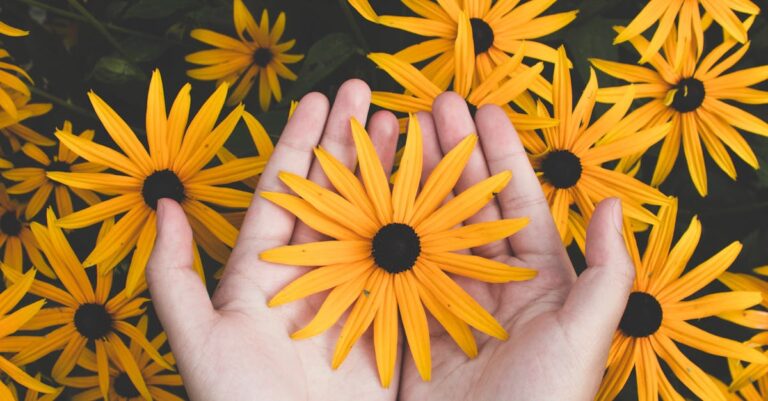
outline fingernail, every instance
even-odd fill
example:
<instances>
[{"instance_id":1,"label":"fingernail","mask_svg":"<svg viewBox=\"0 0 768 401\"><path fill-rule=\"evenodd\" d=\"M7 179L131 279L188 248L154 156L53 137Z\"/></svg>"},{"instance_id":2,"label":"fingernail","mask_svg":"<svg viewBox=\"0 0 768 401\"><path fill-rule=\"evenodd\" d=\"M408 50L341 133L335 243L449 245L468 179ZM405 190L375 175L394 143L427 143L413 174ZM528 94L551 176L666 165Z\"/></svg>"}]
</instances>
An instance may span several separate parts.
<instances>
[{"instance_id":1,"label":"fingernail","mask_svg":"<svg viewBox=\"0 0 768 401\"><path fill-rule=\"evenodd\" d=\"M612 202L613 203L612 208L612 218L614 225L616 229L619 233L623 233L623 218L622 203L619 198L614 198Z\"/></svg>"}]
</instances>

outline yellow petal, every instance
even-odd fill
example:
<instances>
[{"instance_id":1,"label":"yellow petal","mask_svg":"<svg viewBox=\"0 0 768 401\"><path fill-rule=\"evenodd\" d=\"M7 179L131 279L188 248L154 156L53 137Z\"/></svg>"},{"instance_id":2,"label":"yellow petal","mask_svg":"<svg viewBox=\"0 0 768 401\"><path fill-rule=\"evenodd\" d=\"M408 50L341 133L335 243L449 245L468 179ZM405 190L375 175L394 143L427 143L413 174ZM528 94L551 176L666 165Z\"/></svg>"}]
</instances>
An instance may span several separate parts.
<instances>
[{"instance_id":1,"label":"yellow petal","mask_svg":"<svg viewBox=\"0 0 768 401\"><path fill-rule=\"evenodd\" d=\"M263 261L288 265L303 266L319 266L343 263L351 263L365 260L371 257L371 245L370 241L323 241L303 244L283 246L262 252L259 256Z\"/></svg>"},{"instance_id":2,"label":"yellow petal","mask_svg":"<svg viewBox=\"0 0 768 401\"><path fill-rule=\"evenodd\" d=\"M400 274L394 275L394 289L405 333L414 362L420 375L423 380L427 381L431 380L431 358L429 330L425 313L419 298L418 285L416 278L411 271L407 271Z\"/></svg>"}]
</instances>

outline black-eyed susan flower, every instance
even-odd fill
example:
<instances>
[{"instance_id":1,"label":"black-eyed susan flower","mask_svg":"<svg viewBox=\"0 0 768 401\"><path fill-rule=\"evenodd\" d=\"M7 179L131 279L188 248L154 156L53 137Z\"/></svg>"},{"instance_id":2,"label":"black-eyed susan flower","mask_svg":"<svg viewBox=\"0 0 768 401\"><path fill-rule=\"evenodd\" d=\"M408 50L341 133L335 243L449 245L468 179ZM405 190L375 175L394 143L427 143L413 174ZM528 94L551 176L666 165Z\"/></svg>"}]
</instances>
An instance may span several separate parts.
<instances>
[{"instance_id":1,"label":"black-eyed susan flower","mask_svg":"<svg viewBox=\"0 0 768 401\"><path fill-rule=\"evenodd\" d=\"M664 400L683 400L664 373L661 360L678 379L701 400L726 401L725 397L716 384L705 372L682 353L676 342L713 355L754 362L768 363L768 357L745 344L709 333L687 322L734 311L742 311L760 302L762 296L757 292L733 291L709 294L696 299L686 300L713 281L731 265L741 251L742 245L736 241L686 273L686 267L698 244L703 229L696 216L674 246L672 246L677 214L677 201L673 200L659 211L659 223L652 228L642 258L633 234L626 237L628 249L636 268L636 277L627 305L610 349L605 376L597 396L597 401L612 400L624 386L633 369L637 383L639 401L657 400L660 394Z\"/></svg>"},{"instance_id":2,"label":"black-eyed susan flower","mask_svg":"<svg viewBox=\"0 0 768 401\"><path fill-rule=\"evenodd\" d=\"M237 235L237 229L206 203L228 208L248 208L252 193L220 186L259 174L265 166L265 160L254 157L241 158L205 169L234 130L244 110L241 104L216 126L216 121L223 107L227 92L227 83L220 85L188 124L191 85L187 84L180 91L167 115L160 71L154 71L148 93L146 123L149 152L119 115L94 93L89 94L93 107L108 133L123 153L63 131L55 133L61 142L76 154L91 162L108 166L120 173L47 172L48 178L71 187L90 190L115 197L61 218L57 223L61 227L71 229L86 227L125 213L97 245L83 263L87 266L103 263L109 258L119 262L115 255L135 246L126 281L126 292L131 295L144 283L144 272L156 237L155 210L159 198L170 198L181 203L194 227L199 223L207 228L206 232L195 231L195 242L218 241L233 248ZM203 278L202 265L196 252L195 267ZM111 263L104 268L111 269L115 265Z\"/></svg>"},{"instance_id":3,"label":"black-eyed susan flower","mask_svg":"<svg viewBox=\"0 0 768 401\"><path fill-rule=\"evenodd\" d=\"M39 391L32 389L26 389L22 398L15 387L14 385L9 386L11 392L15 398L12 398L11 401L15 400L24 401L55 401L62 393L65 387L60 387L56 388L54 392L50 393L40 393ZM37 373L34 378L40 382L42 375L39 373Z\"/></svg>"},{"instance_id":4,"label":"black-eyed susan flower","mask_svg":"<svg viewBox=\"0 0 768 401\"><path fill-rule=\"evenodd\" d=\"M295 40L290 40L280 43L285 29L286 20L285 13L280 13L271 31L267 9L263 11L259 24L241 0L234 0L234 23L238 38L234 38L206 29L195 29L190 33L192 38L217 48L189 54L186 58L189 63L206 66L186 71L189 77L200 80L216 80L219 84L225 82L234 88L227 101L227 105L233 105L242 101L248 93L253 85L258 81L260 108L266 111L269 107L273 96L278 103L283 99L279 78L295 81L297 77L286 65L299 62L303 55L285 53L294 48Z\"/></svg>"},{"instance_id":5,"label":"black-eyed susan flower","mask_svg":"<svg viewBox=\"0 0 768 401\"><path fill-rule=\"evenodd\" d=\"M737 388L731 385L730 387L725 385L721 386L727 396L733 397L727 401L763 401L768 399L768 375L763 374L758 377L750 376L758 372L748 372L741 362L735 359L729 358L728 363L730 375L734 380L738 379L744 382ZM768 344L765 333L761 334L750 340L747 343L753 346L765 348ZM734 382L734 385L738 383Z\"/></svg>"},{"instance_id":6,"label":"black-eyed susan flower","mask_svg":"<svg viewBox=\"0 0 768 401\"><path fill-rule=\"evenodd\" d=\"M29 97L19 93L13 92L11 96L14 102L16 111L15 116L4 109L0 111L0 134L6 138L9 142L13 151L16 152L20 149L23 143L29 142L41 146L55 146L55 141L41 134L21 123L23 121L29 118L36 117L45 114L52 109L52 105L47 103L30 103Z\"/></svg>"},{"instance_id":7,"label":"black-eyed susan flower","mask_svg":"<svg viewBox=\"0 0 768 401\"><path fill-rule=\"evenodd\" d=\"M54 274L41 255L38 245L31 231L29 221L23 215L26 206L11 199L8 194L4 185L0 183L0 246L3 250L3 262L16 271L20 272L23 266L24 254L28 256L30 263L46 276L53 278Z\"/></svg>"},{"instance_id":8,"label":"black-eyed susan flower","mask_svg":"<svg viewBox=\"0 0 768 401\"><path fill-rule=\"evenodd\" d=\"M647 4L623 31L619 32L613 43L617 44L639 37L652 26L658 22L658 26L648 46L640 50L641 58L640 62L645 63L651 60L654 54L661 49L669 37L676 41L676 52L680 57L672 59L675 66L679 66L683 58L682 54L683 48L692 45L700 56L703 51L704 45L704 31L713 19L732 37L738 42L743 43L747 41L747 27L743 26L736 12L752 15L760 13L760 8L750 0L727 1L713 0L649 0ZM702 9L707 13L702 16Z\"/></svg>"},{"instance_id":9,"label":"black-eyed susan flower","mask_svg":"<svg viewBox=\"0 0 768 401\"><path fill-rule=\"evenodd\" d=\"M415 364L422 378L429 381L431 374L430 339L424 305L471 358L478 353L469 326L500 340L509 336L503 327L444 272L488 282L497 283L532 279L536 274L535 270L507 265L494 260L454 252L508 237L526 225L527 219L507 219L455 227L479 210L509 182L512 172L505 171L478 183L444 203L464 168L477 140L476 135L469 136L446 155L419 189L423 161L422 136L417 120L411 117L402 162L392 190L366 130L356 120L352 119L352 131L359 161L362 183L353 173L323 149L317 147L315 155L338 194L299 176L283 172L278 177L299 196L282 193L261 193L263 197L286 209L317 231L329 236L332 240L276 248L262 253L259 257L268 262L304 266L320 266L285 287L268 302L272 307L300 299L321 291L332 289L312 321L291 336L296 340L319 334L335 324L342 314L353 304L333 353L332 367L338 367L364 332L372 323L376 361L382 386L389 386L394 372L398 346L399 314Z\"/></svg>"},{"instance_id":10,"label":"black-eyed susan flower","mask_svg":"<svg viewBox=\"0 0 768 401\"><path fill-rule=\"evenodd\" d=\"M36 272L33 268L24 275L18 274L18 281L11 285L0 293L0 341L12 335L39 313L45 302L44 300L40 300L19 309L13 313L9 313L22 299L29 291L34 281ZM38 379L32 377L19 368L19 364L13 362L0 355L0 374L7 375L11 379L22 386L33 390L45 393L55 393L55 389L43 383ZM0 381L0 400L16 400L15 396L6 384Z\"/></svg>"},{"instance_id":11,"label":"black-eyed susan flower","mask_svg":"<svg viewBox=\"0 0 768 401\"><path fill-rule=\"evenodd\" d=\"M24 69L6 61L0 61L0 111L5 111L11 118L18 119L17 97L28 98L32 95L27 84L32 83L32 79ZM10 54L4 49L0 49L0 60L10 58Z\"/></svg>"},{"instance_id":12,"label":"black-eyed susan flower","mask_svg":"<svg viewBox=\"0 0 768 401\"><path fill-rule=\"evenodd\" d=\"M671 36L664 52L655 54L648 60L651 68L602 60L591 60L594 66L607 74L629 82L636 88L635 99L651 99L629 114L622 124L616 127L609 140L626 136L626 133L670 121L673 125L662 145L651 182L655 187L663 183L673 168L682 146L691 178L701 196L708 194L707 178L704 156L704 148L720 168L732 179L736 179L736 169L727 148L752 167L758 169L758 161L753 151L737 129L768 137L768 123L732 104L767 104L766 92L750 87L768 79L768 66L759 66L727 73L744 55L750 47L748 43L732 51L739 43L730 37L703 57L698 57L691 47L682 48L682 67L675 69L672 61L678 56L675 36ZM613 103L620 99L628 86L601 88L597 94L598 101ZM644 53L650 44L641 36L636 36L630 40L637 52ZM641 154L630 156L625 162L636 161Z\"/></svg>"},{"instance_id":13,"label":"black-eyed susan flower","mask_svg":"<svg viewBox=\"0 0 768 401\"><path fill-rule=\"evenodd\" d=\"M541 129L542 136L531 133L521 133L521 139L531 155L532 162L540 178L544 193L550 205L554 219L562 238L566 242L573 236L586 231L581 225L590 218L597 202L609 197L621 198L625 214L632 219L646 223L656 222L656 216L645 208L643 204L664 205L668 200L662 193L630 176L602 167L604 163L641 151L661 140L670 127L665 125L650 128L610 144L596 144L623 118L631 103L633 88L628 88L623 99L592 123L592 115L598 83L593 71L580 99L574 107L571 80L564 48L560 47L560 59L555 65L553 85L553 117L559 121L558 126ZM543 104L539 104L539 116L551 117ZM573 205L578 209L578 213L570 212Z\"/></svg>"},{"instance_id":14,"label":"black-eyed susan flower","mask_svg":"<svg viewBox=\"0 0 768 401\"><path fill-rule=\"evenodd\" d=\"M69 375L86 349L94 349L101 394L106 398L110 387L108 362L113 355L127 371L131 381L144 396L149 394L137 361L122 339L121 334L136 342L151 358L154 362L166 369L174 369L138 329L126 320L143 314L147 299L128 295L124 290L112 296L113 271L100 270L96 275L95 289L85 270L61 229L57 226L54 212L49 208L47 212L47 227L35 222L31 226L35 236L57 277L59 286L36 280L32 283L29 292L44 298L56 306L45 307L23 327L28 330L53 330L43 337L30 343L12 358L15 363L26 365L57 351L61 351L52 368L51 375L57 381ZM3 265L2 270L12 283L22 281L21 274Z\"/></svg>"},{"instance_id":15,"label":"black-eyed susan flower","mask_svg":"<svg viewBox=\"0 0 768 401\"><path fill-rule=\"evenodd\" d=\"M480 85L463 95L471 108L476 108L486 104L494 104L502 107L517 128L523 130L554 126L557 121L547 117L535 116L536 104L529 92L543 68L542 62L518 74L513 72L522 65L523 52L521 51L494 69ZM377 91L372 92L372 104L397 112L414 113L420 111L431 111L432 105L437 96L443 92L441 88L415 67L394 55L383 53L371 53L368 57L380 68L386 72L405 89L407 93L397 93ZM511 101L528 113L519 113L510 106ZM546 90L541 93L551 100L551 90Z\"/></svg>"},{"instance_id":16,"label":"black-eyed susan flower","mask_svg":"<svg viewBox=\"0 0 768 401\"><path fill-rule=\"evenodd\" d=\"M573 11L541 16L555 1L549 0L534 0L522 3L518 1L499 1L492 5L491 1L471 0L462 1L451 0L404 2L418 16L405 16L377 15L367 0L349 0L350 4L367 20L382 25L406 31L429 39L406 48L395 55L410 64L432 59L421 71L441 90L447 89L451 81L456 92L464 96L474 87L483 82L495 68L507 61L511 54L517 54L525 41L525 56L544 61L554 62L557 58L557 50L534 40L559 30L571 22L576 17L577 11ZM523 64L514 71L519 73L526 68Z\"/></svg>"},{"instance_id":17,"label":"black-eyed susan flower","mask_svg":"<svg viewBox=\"0 0 768 401\"><path fill-rule=\"evenodd\" d=\"M71 188L51 180L47 177L46 172L79 172L94 173L104 171L107 167L93 163L78 161L78 155L67 148L64 144L60 142L57 154L51 158L43 149L32 143L27 143L22 146L22 152L42 166L43 167L23 167L11 169L3 172L1 176L12 181L20 182L8 188L7 192L12 195L24 194L34 191L28 202L24 213L25 219L30 220L35 216L49 203L50 194L54 194L56 209L59 216L66 216L73 212L71 192L82 200L88 205L94 205L100 201L99 197L93 192L85 189ZM78 136L82 139L92 141L94 134L94 130L85 130ZM72 123L66 120L61 131L72 133Z\"/></svg>"},{"instance_id":18,"label":"black-eyed susan flower","mask_svg":"<svg viewBox=\"0 0 768 401\"><path fill-rule=\"evenodd\" d=\"M139 343L132 340L129 346L129 351L137 363L142 377L152 398L145 398L142 393L132 382L126 368L112 349L108 347L107 351L110 356L109 377L110 385L109 400L118 401L182 401L184 400L165 389L182 386L182 378L177 374L164 373L164 368L153 361L152 357L145 352ZM99 385L99 379L98 375L87 376L69 377L62 379L61 383L69 387L84 390L72 398L74 400L84 401L101 399L102 395ZM87 350L79 361L79 365L86 370L96 374L98 370L96 355ZM166 335L162 332L150 342L158 350L166 344ZM148 321L147 316L142 316L137 326L140 333L146 336ZM170 352L164 355L165 359L174 364L173 356Z\"/></svg>"}]
</instances>

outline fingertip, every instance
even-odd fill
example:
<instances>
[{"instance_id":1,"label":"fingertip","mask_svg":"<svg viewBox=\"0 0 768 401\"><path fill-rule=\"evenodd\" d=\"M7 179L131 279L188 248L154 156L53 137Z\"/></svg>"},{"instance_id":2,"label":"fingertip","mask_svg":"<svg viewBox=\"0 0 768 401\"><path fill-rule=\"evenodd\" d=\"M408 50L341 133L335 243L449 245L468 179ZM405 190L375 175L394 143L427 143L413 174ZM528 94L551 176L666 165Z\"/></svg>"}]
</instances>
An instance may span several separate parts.
<instances>
[{"instance_id":1,"label":"fingertip","mask_svg":"<svg viewBox=\"0 0 768 401\"><path fill-rule=\"evenodd\" d=\"M302 97L294 112L293 116L301 115L310 111L325 115L331 106L327 97L321 93L317 92L310 92ZM295 119L291 118L288 123Z\"/></svg>"},{"instance_id":2,"label":"fingertip","mask_svg":"<svg viewBox=\"0 0 768 401\"><path fill-rule=\"evenodd\" d=\"M478 123L481 121L489 121L505 123L510 123L508 118L506 114L503 109L499 106L494 104L487 104L478 108L477 112L475 114L475 118Z\"/></svg>"},{"instance_id":3,"label":"fingertip","mask_svg":"<svg viewBox=\"0 0 768 401\"><path fill-rule=\"evenodd\" d=\"M348 96L356 103L361 105L364 104L369 104L371 99L371 90L367 83L359 79L354 78L346 81L340 86L336 96L338 97L343 95Z\"/></svg>"},{"instance_id":4,"label":"fingertip","mask_svg":"<svg viewBox=\"0 0 768 401\"><path fill-rule=\"evenodd\" d=\"M447 112L451 114L464 111L469 116L469 109L466 100L456 92L450 91L446 91L437 96L433 102L433 111L436 113L440 113Z\"/></svg>"}]
</instances>

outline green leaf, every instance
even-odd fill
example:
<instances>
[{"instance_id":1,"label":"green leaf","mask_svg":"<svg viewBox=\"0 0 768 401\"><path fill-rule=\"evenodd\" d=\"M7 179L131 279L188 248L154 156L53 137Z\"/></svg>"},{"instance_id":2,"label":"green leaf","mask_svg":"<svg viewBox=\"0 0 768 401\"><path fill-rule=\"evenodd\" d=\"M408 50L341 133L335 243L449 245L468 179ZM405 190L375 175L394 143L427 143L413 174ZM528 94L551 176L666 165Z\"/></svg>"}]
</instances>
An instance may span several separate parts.
<instances>
[{"instance_id":1,"label":"green leaf","mask_svg":"<svg viewBox=\"0 0 768 401\"><path fill-rule=\"evenodd\" d=\"M126 18L149 19L157 19L166 17L171 15L178 11L194 7L199 4L194 0L139 0L134 4L127 8L123 17Z\"/></svg>"},{"instance_id":2,"label":"green leaf","mask_svg":"<svg viewBox=\"0 0 768 401\"><path fill-rule=\"evenodd\" d=\"M316 84L339 68L346 60L356 52L360 51L355 45L353 39L346 34L340 33L331 33L315 42L308 52L304 61L301 69L298 74L298 79L292 86L284 98L285 103L296 99L311 90Z\"/></svg>"},{"instance_id":3,"label":"green leaf","mask_svg":"<svg viewBox=\"0 0 768 401\"><path fill-rule=\"evenodd\" d=\"M106 56L99 59L94 67L92 74L93 78L101 82L114 84L141 81L147 80L145 74L133 64L121 57L115 56Z\"/></svg>"},{"instance_id":4,"label":"green leaf","mask_svg":"<svg viewBox=\"0 0 768 401\"><path fill-rule=\"evenodd\" d=\"M168 50L169 46L167 42L163 41L156 41L135 37L129 37L120 43L122 48L129 57L136 62L145 62L155 60L163 55Z\"/></svg>"}]
</instances>

